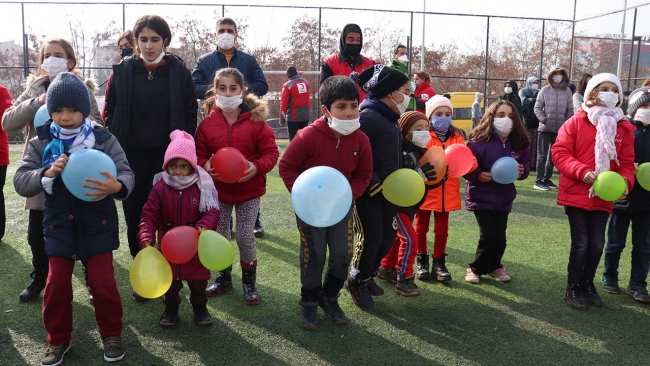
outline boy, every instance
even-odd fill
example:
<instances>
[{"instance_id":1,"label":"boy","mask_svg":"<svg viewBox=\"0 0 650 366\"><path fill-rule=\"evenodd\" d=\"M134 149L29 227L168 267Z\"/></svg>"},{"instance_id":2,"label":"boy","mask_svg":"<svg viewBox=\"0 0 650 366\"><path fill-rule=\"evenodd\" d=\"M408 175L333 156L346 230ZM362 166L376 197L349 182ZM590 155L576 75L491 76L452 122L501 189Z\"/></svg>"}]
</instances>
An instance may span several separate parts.
<instances>
[{"instance_id":1,"label":"boy","mask_svg":"<svg viewBox=\"0 0 650 366\"><path fill-rule=\"evenodd\" d=\"M317 166L327 166L337 169L349 180L354 201L363 194L372 177L372 159L370 143L366 135L359 130L359 93L357 87L349 77L333 76L324 81L319 91L323 116L307 127L299 131L287 149L280 162L279 173L289 191L300 174L310 168ZM322 228L311 226L296 217L301 239L300 252L301 274L301 310L299 326L306 330L316 330L318 326L317 310L319 305L323 309L329 322L338 325L345 325L348 320L336 301L345 281L352 254L352 206L345 218L333 226ZM322 277L327 247L330 251L327 274L323 282Z\"/></svg>"}]
</instances>

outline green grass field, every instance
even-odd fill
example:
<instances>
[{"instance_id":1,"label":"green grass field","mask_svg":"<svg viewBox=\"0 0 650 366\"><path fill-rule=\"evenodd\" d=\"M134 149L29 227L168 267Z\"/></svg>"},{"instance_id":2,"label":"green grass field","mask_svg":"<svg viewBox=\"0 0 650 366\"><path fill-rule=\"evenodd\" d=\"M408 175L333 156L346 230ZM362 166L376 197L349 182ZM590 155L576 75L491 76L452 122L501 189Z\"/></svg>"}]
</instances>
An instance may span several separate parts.
<instances>
[{"instance_id":1,"label":"green grass field","mask_svg":"<svg viewBox=\"0 0 650 366\"><path fill-rule=\"evenodd\" d=\"M449 284L417 281L423 295L406 299L395 294L393 285L378 281L387 290L384 296L376 299L376 308L364 312L353 305L348 293L343 292L339 302L349 319L348 326L335 326L328 323L319 309L320 329L315 332L302 331L298 326L300 284L298 262L299 238L289 196L275 168L269 175L267 194L262 199L262 221L266 231L266 238L257 241L259 261L258 281L262 304L254 307L245 306L240 285L221 297L209 299L208 305L215 322L210 328L194 325L189 299L181 305L181 321L173 329L163 329L157 325L163 308L160 298L141 305L131 298L128 274L131 261L122 222L122 246L115 253L115 269L124 309L124 330L122 335L127 357L119 364L144 365L375 365L404 364L427 365L645 365L650 355L648 344L650 307L636 302L623 292L617 295L602 293L606 306L580 312L567 307L563 300L569 249L568 223L562 209L555 204L556 192L533 191L534 177L517 183L519 193L509 220L508 247L503 261L513 281L502 284L486 277L476 286L464 281L465 268L472 259L478 237L478 229L473 215L465 210L451 213L448 267L455 279ZM46 346L45 333L41 318L41 301L20 304L18 294L29 282L31 255L26 240L27 212L22 209L24 200L15 193L12 184L13 175L19 163L22 147L14 145L5 190L8 217L6 234L0 246L0 304L0 365L37 364ZM65 365L105 365L92 307L88 302L80 264L74 271L74 329L71 349L65 357ZM621 261L621 285L626 287L629 276L630 250L626 250ZM233 281L240 284L241 272L236 264ZM190 291L185 287L181 293L187 300ZM285 149L287 142L278 142Z\"/></svg>"}]
</instances>

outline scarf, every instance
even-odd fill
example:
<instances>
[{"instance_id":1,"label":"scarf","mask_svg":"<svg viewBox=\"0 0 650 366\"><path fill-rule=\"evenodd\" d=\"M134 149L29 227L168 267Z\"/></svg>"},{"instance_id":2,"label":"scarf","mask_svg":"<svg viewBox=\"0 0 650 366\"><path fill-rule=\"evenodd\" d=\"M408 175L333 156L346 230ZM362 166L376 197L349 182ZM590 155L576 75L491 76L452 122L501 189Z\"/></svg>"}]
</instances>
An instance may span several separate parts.
<instances>
[{"instance_id":1,"label":"scarf","mask_svg":"<svg viewBox=\"0 0 650 366\"><path fill-rule=\"evenodd\" d=\"M173 176L164 171L159 173L154 176L153 183L154 185L161 179L169 186L177 190L183 190L197 183L201 193L200 197L199 212L203 213L212 209L219 209L218 194L212 178L202 167L198 167L198 171L193 172L190 176Z\"/></svg>"}]
</instances>

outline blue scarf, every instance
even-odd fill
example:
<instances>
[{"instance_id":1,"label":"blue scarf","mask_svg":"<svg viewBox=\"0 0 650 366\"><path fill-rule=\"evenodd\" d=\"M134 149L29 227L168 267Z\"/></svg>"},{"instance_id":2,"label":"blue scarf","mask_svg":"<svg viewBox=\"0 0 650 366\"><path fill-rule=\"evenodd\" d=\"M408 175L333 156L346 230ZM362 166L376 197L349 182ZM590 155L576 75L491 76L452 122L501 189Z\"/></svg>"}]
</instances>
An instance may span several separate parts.
<instances>
[{"instance_id":1,"label":"blue scarf","mask_svg":"<svg viewBox=\"0 0 650 366\"><path fill-rule=\"evenodd\" d=\"M51 123L50 128L50 132L51 142L45 147L42 158L42 167L50 167L65 151L70 149L72 146L76 146L81 144L88 145L91 141L85 141L88 136L93 132L93 127L91 121L86 117L76 129L65 129L54 123ZM92 143L88 148L92 148L94 144L94 138L92 138Z\"/></svg>"}]
</instances>

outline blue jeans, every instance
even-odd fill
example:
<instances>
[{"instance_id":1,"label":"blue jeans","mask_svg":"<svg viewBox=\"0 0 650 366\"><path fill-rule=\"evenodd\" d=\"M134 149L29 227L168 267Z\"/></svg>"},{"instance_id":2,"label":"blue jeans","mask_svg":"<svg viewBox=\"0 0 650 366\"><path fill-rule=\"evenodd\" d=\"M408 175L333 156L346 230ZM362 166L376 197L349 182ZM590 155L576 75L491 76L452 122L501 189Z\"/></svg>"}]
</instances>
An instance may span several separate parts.
<instances>
[{"instance_id":1,"label":"blue jeans","mask_svg":"<svg viewBox=\"0 0 650 366\"><path fill-rule=\"evenodd\" d=\"M608 231L608 240L605 252L605 261L604 259L605 270L603 276L604 280L616 282L618 279L618 270L620 257L626 245L626 240L630 221L632 224L632 238L631 271L629 285L633 285L647 287L646 279L650 265L650 212L645 212L631 213L627 211L619 210L614 210L612 214Z\"/></svg>"},{"instance_id":2,"label":"blue jeans","mask_svg":"<svg viewBox=\"0 0 650 366\"><path fill-rule=\"evenodd\" d=\"M571 248L568 266L568 283L577 284L581 284L588 281L593 281L603 250L605 238L605 230L609 214L604 211L589 211L576 207L566 206L565 211L569 221L571 240Z\"/></svg>"}]
</instances>

